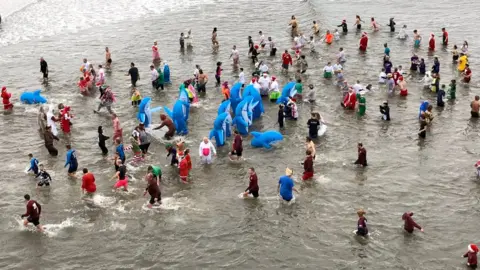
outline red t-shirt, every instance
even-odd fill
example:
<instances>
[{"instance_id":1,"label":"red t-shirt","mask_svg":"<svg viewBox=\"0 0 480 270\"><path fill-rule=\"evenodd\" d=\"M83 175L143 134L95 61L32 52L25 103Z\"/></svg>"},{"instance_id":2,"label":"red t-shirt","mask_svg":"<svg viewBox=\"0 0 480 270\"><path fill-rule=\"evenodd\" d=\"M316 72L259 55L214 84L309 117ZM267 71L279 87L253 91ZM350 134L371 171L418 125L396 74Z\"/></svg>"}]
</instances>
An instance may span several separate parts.
<instances>
[{"instance_id":1,"label":"red t-shirt","mask_svg":"<svg viewBox=\"0 0 480 270\"><path fill-rule=\"evenodd\" d=\"M256 173L252 174L254 175L250 175L250 181L248 189L250 191L258 191L259 189L258 183L258 179Z\"/></svg>"},{"instance_id":2,"label":"red t-shirt","mask_svg":"<svg viewBox=\"0 0 480 270\"><path fill-rule=\"evenodd\" d=\"M239 152L243 151L242 140L242 136L238 134L239 135L235 135L234 142L234 150L237 151L241 151Z\"/></svg>"},{"instance_id":3,"label":"red t-shirt","mask_svg":"<svg viewBox=\"0 0 480 270\"><path fill-rule=\"evenodd\" d=\"M292 65L292 57L289 55L291 54L285 53L282 56L282 61L284 65L290 65L288 64Z\"/></svg>"},{"instance_id":4,"label":"red t-shirt","mask_svg":"<svg viewBox=\"0 0 480 270\"><path fill-rule=\"evenodd\" d=\"M82 189L84 189L88 192L92 193L96 191L95 179L93 174L92 173L88 173L82 176Z\"/></svg>"},{"instance_id":5,"label":"red t-shirt","mask_svg":"<svg viewBox=\"0 0 480 270\"><path fill-rule=\"evenodd\" d=\"M36 219L40 217L41 211L41 205L37 202L34 200L29 200L26 206L26 208L27 212L23 215L34 219Z\"/></svg>"}]
</instances>

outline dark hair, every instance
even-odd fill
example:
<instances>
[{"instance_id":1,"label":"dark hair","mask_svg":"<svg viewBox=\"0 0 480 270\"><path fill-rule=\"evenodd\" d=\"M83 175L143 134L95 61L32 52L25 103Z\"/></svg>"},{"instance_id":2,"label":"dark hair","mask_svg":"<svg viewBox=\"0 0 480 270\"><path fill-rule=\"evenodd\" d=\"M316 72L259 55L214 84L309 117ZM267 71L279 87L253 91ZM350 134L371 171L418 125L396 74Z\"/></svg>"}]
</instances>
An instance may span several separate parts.
<instances>
[{"instance_id":1,"label":"dark hair","mask_svg":"<svg viewBox=\"0 0 480 270\"><path fill-rule=\"evenodd\" d=\"M71 145L69 144L67 144L66 147L67 149L71 149Z\"/></svg>"},{"instance_id":2,"label":"dark hair","mask_svg":"<svg viewBox=\"0 0 480 270\"><path fill-rule=\"evenodd\" d=\"M102 126L98 126L98 133L103 133L103 127Z\"/></svg>"},{"instance_id":3,"label":"dark hair","mask_svg":"<svg viewBox=\"0 0 480 270\"><path fill-rule=\"evenodd\" d=\"M216 32L217 31L217 27L214 27L213 30L213 32Z\"/></svg>"},{"instance_id":4,"label":"dark hair","mask_svg":"<svg viewBox=\"0 0 480 270\"><path fill-rule=\"evenodd\" d=\"M83 173L85 173L83 174L88 173L88 169L87 168L83 168Z\"/></svg>"},{"instance_id":5,"label":"dark hair","mask_svg":"<svg viewBox=\"0 0 480 270\"><path fill-rule=\"evenodd\" d=\"M316 24L316 21L313 21L314 24Z\"/></svg>"},{"instance_id":6,"label":"dark hair","mask_svg":"<svg viewBox=\"0 0 480 270\"><path fill-rule=\"evenodd\" d=\"M24 197L25 200L30 200L30 195L29 194L25 194Z\"/></svg>"},{"instance_id":7,"label":"dark hair","mask_svg":"<svg viewBox=\"0 0 480 270\"><path fill-rule=\"evenodd\" d=\"M132 62L131 61L131 66L134 67L136 65Z\"/></svg>"},{"instance_id":8,"label":"dark hair","mask_svg":"<svg viewBox=\"0 0 480 270\"><path fill-rule=\"evenodd\" d=\"M359 146L363 147L363 143L358 143L358 147Z\"/></svg>"},{"instance_id":9,"label":"dark hair","mask_svg":"<svg viewBox=\"0 0 480 270\"><path fill-rule=\"evenodd\" d=\"M190 149L186 149L184 152L184 156L190 153Z\"/></svg>"},{"instance_id":10,"label":"dark hair","mask_svg":"<svg viewBox=\"0 0 480 270\"><path fill-rule=\"evenodd\" d=\"M235 135L236 134L239 134L238 130L234 130Z\"/></svg>"},{"instance_id":11,"label":"dark hair","mask_svg":"<svg viewBox=\"0 0 480 270\"><path fill-rule=\"evenodd\" d=\"M243 68L241 66L240 70L243 71Z\"/></svg>"},{"instance_id":12,"label":"dark hair","mask_svg":"<svg viewBox=\"0 0 480 270\"><path fill-rule=\"evenodd\" d=\"M153 170L153 168L150 164L147 169L147 171L149 171Z\"/></svg>"},{"instance_id":13,"label":"dark hair","mask_svg":"<svg viewBox=\"0 0 480 270\"><path fill-rule=\"evenodd\" d=\"M311 137L307 136L306 139L308 142L312 141ZM313 112L312 115L313 117Z\"/></svg>"},{"instance_id":14,"label":"dark hair","mask_svg":"<svg viewBox=\"0 0 480 270\"><path fill-rule=\"evenodd\" d=\"M312 154L311 150L306 150L306 155L311 155Z\"/></svg>"},{"instance_id":15,"label":"dark hair","mask_svg":"<svg viewBox=\"0 0 480 270\"><path fill-rule=\"evenodd\" d=\"M33 157L33 154L31 153L28 154L29 157Z\"/></svg>"},{"instance_id":16,"label":"dark hair","mask_svg":"<svg viewBox=\"0 0 480 270\"><path fill-rule=\"evenodd\" d=\"M217 62L217 66L223 65L222 64L222 62Z\"/></svg>"},{"instance_id":17,"label":"dark hair","mask_svg":"<svg viewBox=\"0 0 480 270\"><path fill-rule=\"evenodd\" d=\"M250 167L249 169L253 171L254 173L255 171L254 167Z\"/></svg>"}]
</instances>

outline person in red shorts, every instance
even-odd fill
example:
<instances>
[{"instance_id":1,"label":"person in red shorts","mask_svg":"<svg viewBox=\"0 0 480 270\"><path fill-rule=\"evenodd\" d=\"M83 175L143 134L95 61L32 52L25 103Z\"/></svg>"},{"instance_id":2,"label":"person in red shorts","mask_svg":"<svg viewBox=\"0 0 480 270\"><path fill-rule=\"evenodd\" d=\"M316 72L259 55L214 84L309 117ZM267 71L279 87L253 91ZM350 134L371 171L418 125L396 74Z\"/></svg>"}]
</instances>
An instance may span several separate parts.
<instances>
[{"instance_id":1,"label":"person in red shorts","mask_svg":"<svg viewBox=\"0 0 480 270\"><path fill-rule=\"evenodd\" d=\"M116 190L122 187L124 188L124 191L128 191L128 178L126 174L126 167L122 162L121 160L117 160L118 170L114 176L113 175L112 180L116 178L117 178L117 181L113 187Z\"/></svg>"},{"instance_id":2,"label":"person in red shorts","mask_svg":"<svg viewBox=\"0 0 480 270\"><path fill-rule=\"evenodd\" d=\"M40 220L39 222L41 211L41 205L37 202L35 200L31 200L30 195L25 193L24 197L26 204L26 213L20 216L23 218L27 217L28 218L24 220L24 226L27 227L28 223L33 223L39 232L43 232L43 228L40 224Z\"/></svg>"},{"instance_id":3,"label":"person in red shorts","mask_svg":"<svg viewBox=\"0 0 480 270\"><path fill-rule=\"evenodd\" d=\"M307 155L303 163L304 168L304 172L302 178L302 180L307 181L305 180L310 180L312 179L314 174L313 163L313 159L312 154L310 150L308 150L307 149L306 154Z\"/></svg>"},{"instance_id":4,"label":"person in red shorts","mask_svg":"<svg viewBox=\"0 0 480 270\"><path fill-rule=\"evenodd\" d=\"M82 187L81 185L82 191L82 193L86 196L82 199L86 199L87 197L92 198L93 196L96 191L95 177L94 177L93 173L89 172L87 168L84 168L83 170L82 183Z\"/></svg>"}]
</instances>

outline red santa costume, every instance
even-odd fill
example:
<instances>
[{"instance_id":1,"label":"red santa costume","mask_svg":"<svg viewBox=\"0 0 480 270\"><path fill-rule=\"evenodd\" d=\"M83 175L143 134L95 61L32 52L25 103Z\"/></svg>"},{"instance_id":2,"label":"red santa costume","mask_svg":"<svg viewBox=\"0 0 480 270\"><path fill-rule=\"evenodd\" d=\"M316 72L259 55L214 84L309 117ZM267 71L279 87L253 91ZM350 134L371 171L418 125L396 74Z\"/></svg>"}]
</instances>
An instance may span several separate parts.
<instances>
[{"instance_id":1,"label":"red santa costume","mask_svg":"<svg viewBox=\"0 0 480 270\"><path fill-rule=\"evenodd\" d=\"M355 92L351 87L348 92L345 96L343 101L342 106L343 107L347 109L355 109L356 101L356 96Z\"/></svg>"},{"instance_id":2,"label":"red santa costume","mask_svg":"<svg viewBox=\"0 0 480 270\"><path fill-rule=\"evenodd\" d=\"M429 40L429 50L434 51L435 49L435 38L433 33L432 32Z\"/></svg>"},{"instance_id":3,"label":"red santa costume","mask_svg":"<svg viewBox=\"0 0 480 270\"><path fill-rule=\"evenodd\" d=\"M479 251L478 247L474 244L470 244L469 246L468 244L468 249L467 253L464 254L463 257L467 258L467 266L471 267L472 268L476 268L477 266L477 254Z\"/></svg>"},{"instance_id":4,"label":"red santa costume","mask_svg":"<svg viewBox=\"0 0 480 270\"><path fill-rule=\"evenodd\" d=\"M398 85L399 79L400 75L401 76L400 72L396 71L395 70L392 74L393 79L395 83L395 85Z\"/></svg>"},{"instance_id":5,"label":"red santa costume","mask_svg":"<svg viewBox=\"0 0 480 270\"><path fill-rule=\"evenodd\" d=\"M367 49L368 41L368 37L366 32L363 32L361 39L360 38L359 49L362 51L366 51Z\"/></svg>"},{"instance_id":6,"label":"red santa costume","mask_svg":"<svg viewBox=\"0 0 480 270\"><path fill-rule=\"evenodd\" d=\"M62 131L66 134L69 134L71 130L71 124L70 120L72 117L69 112L71 107L65 106L61 112L61 127Z\"/></svg>"},{"instance_id":7,"label":"red santa costume","mask_svg":"<svg viewBox=\"0 0 480 270\"><path fill-rule=\"evenodd\" d=\"M179 164L179 174L181 179L185 184L187 181L187 179L189 171L189 166L187 158L186 159L184 155L182 158L182 159Z\"/></svg>"},{"instance_id":8,"label":"red santa costume","mask_svg":"<svg viewBox=\"0 0 480 270\"><path fill-rule=\"evenodd\" d=\"M1 95L3 104L4 106L4 110L11 110L13 108L13 104L11 104L9 100L11 97L11 93L9 93L7 92L7 88L4 86L3 85Z\"/></svg>"}]
</instances>

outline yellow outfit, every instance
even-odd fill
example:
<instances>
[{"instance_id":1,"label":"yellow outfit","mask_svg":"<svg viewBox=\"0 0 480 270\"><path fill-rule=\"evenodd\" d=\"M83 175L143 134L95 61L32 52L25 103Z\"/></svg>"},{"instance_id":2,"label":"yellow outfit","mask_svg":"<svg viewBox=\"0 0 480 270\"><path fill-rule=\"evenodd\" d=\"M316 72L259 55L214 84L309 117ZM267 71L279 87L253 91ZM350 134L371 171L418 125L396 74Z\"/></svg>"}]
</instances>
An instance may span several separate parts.
<instances>
[{"instance_id":1,"label":"yellow outfit","mask_svg":"<svg viewBox=\"0 0 480 270\"><path fill-rule=\"evenodd\" d=\"M465 70L466 66L466 65L468 62L467 56L465 55L464 55L460 57L458 61L458 69L461 73L462 72Z\"/></svg>"}]
</instances>

